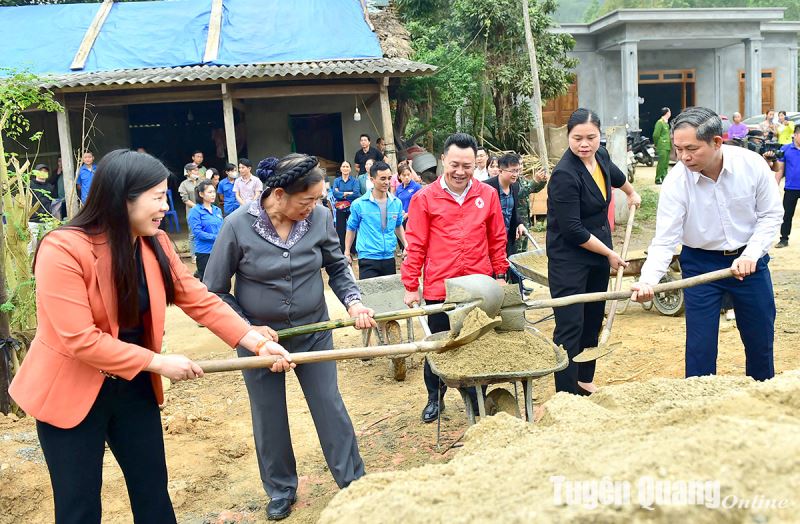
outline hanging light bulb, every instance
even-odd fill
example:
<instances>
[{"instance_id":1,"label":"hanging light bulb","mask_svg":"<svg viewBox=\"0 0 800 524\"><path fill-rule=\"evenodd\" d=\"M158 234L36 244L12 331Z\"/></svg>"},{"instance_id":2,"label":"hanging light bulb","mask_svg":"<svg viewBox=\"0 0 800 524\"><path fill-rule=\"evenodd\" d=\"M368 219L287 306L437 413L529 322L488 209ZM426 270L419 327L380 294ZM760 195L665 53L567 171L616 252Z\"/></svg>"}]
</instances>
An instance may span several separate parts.
<instances>
[{"instance_id":1,"label":"hanging light bulb","mask_svg":"<svg viewBox=\"0 0 800 524\"><path fill-rule=\"evenodd\" d=\"M358 107L356 107L355 110L353 117L353 120L356 122L360 122L361 120L361 115L359 112Z\"/></svg>"}]
</instances>

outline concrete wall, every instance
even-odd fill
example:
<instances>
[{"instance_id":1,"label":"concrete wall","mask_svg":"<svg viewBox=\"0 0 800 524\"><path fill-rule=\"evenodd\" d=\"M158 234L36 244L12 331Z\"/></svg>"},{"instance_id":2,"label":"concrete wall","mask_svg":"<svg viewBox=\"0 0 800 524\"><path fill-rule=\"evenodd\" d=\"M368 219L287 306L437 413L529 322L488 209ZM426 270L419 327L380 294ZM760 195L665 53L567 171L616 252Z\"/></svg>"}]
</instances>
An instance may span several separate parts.
<instances>
[{"instance_id":1,"label":"concrete wall","mask_svg":"<svg viewBox=\"0 0 800 524\"><path fill-rule=\"evenodd\" d=\"M610 52L579 52L571 54L580 61L576 71L577 78L579 106L592 109L598 113L604 125L624 125L624 112L623 101L621 95L621 60L619 50Z\"/></svg>"},{"instance_id":2,"label":"concrete wall","mask_svg":"<svg viewBox=\"0 0 800 524\"><path fill-rule=\"evenodd\" d=\"M291 152L291 134L289 128L289 116L293 114L328 113L341 113L345 160L352 161L356 151L359 147L359 134L364 133L369 134L374 144L378 136L383 136L379 102L377 98L368 107L368 115L360 101L367 97L359 97L359 111L362 117L360 122L354 122L353 117L357 97L349 95L342 96L317 96L246 100L245 105L248 139L248 152L253 162L269 156L282 156ZM373 127L373 121L378 130Z\"/></svg>"}]
</instances>

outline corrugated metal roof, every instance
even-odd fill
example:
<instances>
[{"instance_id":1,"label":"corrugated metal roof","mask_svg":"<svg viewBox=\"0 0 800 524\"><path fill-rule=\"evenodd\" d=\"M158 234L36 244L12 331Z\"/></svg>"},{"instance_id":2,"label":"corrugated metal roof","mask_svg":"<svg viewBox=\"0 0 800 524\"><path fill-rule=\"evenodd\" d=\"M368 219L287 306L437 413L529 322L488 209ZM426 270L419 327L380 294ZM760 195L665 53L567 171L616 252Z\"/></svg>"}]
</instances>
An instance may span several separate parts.
<instances>
[{"instance_id":1,"label":"corrugated metal roof","mask_svg":"<svg viewBox=\"0 0 800 524\"><path fill-rule=\"evenodd\" d=\"M389 58L359 59L221 66L196 65L194 66L133 69L99 72L80 72L48 76L44 77L43 87L52 89L61 88L91 86L119 86L143 84L164 84L181 82L198 83L231 80L249 80L287 78L339 77L388 76L413 76L430 74L437 70L435 66L403 59Z\"/></svg>"}]
</instances>

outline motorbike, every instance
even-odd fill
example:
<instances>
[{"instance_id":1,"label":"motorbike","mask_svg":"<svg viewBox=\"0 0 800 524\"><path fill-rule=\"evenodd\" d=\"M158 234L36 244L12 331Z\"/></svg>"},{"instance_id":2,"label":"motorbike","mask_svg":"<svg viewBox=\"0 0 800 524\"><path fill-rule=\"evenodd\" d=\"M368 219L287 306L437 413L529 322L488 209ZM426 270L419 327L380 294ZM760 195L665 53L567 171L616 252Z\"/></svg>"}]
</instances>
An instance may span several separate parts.
<instances>
[{"instance_id":1,"label":"motorbike","mask_svg":"<svg viewBox=\"0 0 800 524\"><path fill-rule=\"evenodd\" d=\"M629 133L627 137L629 148L633 154L636 162L649 167L653 167L656 156L655 148L648 138L642 136Z\"/></svg>"}]
</instances>

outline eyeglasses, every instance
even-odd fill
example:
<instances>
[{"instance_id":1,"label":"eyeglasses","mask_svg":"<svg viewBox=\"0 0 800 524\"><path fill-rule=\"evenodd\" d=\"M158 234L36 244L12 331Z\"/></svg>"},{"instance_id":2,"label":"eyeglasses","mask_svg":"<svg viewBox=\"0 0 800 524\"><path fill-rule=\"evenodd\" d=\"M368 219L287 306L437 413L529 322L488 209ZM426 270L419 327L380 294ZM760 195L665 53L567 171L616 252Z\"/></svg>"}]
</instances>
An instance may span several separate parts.
<instances>
[{"instance_id":1,"label":"eyeglasses","mask_svg":"<svg viewBox=\"0 0 800 524\"><path fill-rule=\"evenodd\" d=\"M522 169L508 170L504 169L500 171L502 171L514 175L521 175L522 173Z\"/></svg>"}]
</instances>

